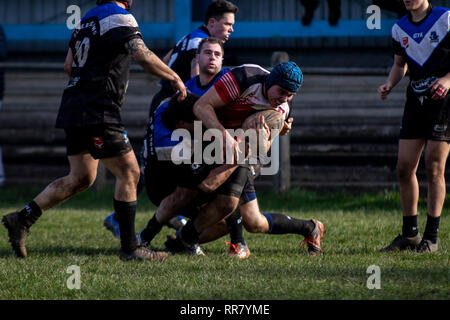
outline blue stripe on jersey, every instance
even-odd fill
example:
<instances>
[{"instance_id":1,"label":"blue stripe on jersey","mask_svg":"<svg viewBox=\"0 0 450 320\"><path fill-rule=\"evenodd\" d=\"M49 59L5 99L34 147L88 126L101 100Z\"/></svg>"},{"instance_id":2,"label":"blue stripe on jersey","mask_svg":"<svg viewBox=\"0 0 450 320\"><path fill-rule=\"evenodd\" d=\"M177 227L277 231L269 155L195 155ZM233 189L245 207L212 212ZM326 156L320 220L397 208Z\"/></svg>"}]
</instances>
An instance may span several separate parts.
<instances>
[{"instance_id":1,"label":"blue stripe on jersey","mask_svg":"<svg viewBox=\"0 0 450 320\"><path fill-rule=\"evenodd\" d=\"M447 8L439 7L434 7L428 18L424 22L419 25L416 25L410 22L407 14L397 22L398 26L406 33L415 41L420 44L425 37L425 36L440 18L444 14L449 10Z\"/></svg>"},{"instance_id":2,"label":"blue stripe on jersey","mask_svg":"<svg viewBox=\"0 0 450 320\"><path fill-rule=\"evenodd\" d=\"M168 147L172 147L178 144L181 141L172 141L171 139L173 131L167 128L163 123L162 118L162 114L167 110L168 106L168 102L166 102L156 109L154 116L154 126L153 130L154 140L154 144L155 148Z\"/></svg>"},{"instance_id":3,"label":"blue stripe on jersey","mask_svg":"<svg viewBox=\"0 0 450 320\"><path fill-rule=\"evenodd\" d=\"M198 85L198 81L197 83L198 76L196 76L188 80L185 84L186 87L188 91L195 95L199 97L201 96L215 83L225 74L229 71L231 70L227 68L223 68L218 74L213 83L209 84L211 85L205 88L200 88Z\"/></svg>"},{"instance_id":4,"label":"blue stripe on jersey","mask_svg":"<svg viewBox=\"0 0 450 320\"><path fill-rule=\"evenodd\" d=\"M126 15L131 14L131 13L117 5L117 4L112 3L108 3L106 4L97 6L89 11L87 13L82 19L83 22L86 19L94 17L98 17L98 20L101 20L109 16L116 14L121 14Z\"/></svg>"}]
</instances>

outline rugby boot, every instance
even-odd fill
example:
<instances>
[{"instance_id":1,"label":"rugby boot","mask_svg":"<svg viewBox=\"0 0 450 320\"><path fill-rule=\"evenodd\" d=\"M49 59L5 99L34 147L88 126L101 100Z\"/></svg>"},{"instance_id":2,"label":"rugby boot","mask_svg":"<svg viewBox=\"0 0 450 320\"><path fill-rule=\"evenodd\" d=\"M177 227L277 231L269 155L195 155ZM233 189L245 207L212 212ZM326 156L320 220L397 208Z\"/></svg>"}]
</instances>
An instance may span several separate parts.
<instances>
[{"instance_id":1,"label":"rugby boot","mask_svg":"<svg viewBox=\"0 0 450 320\"><path fill-rule=\"evenodd\" d=\"M198 242L189 242L185 241L181 235L181 231L183 228L183 227L179 229L178 230L176 234L177 238L184 247L186 252L190 255L193 256L205 256L204 252L203 251Z\"/></svg>"},{"instance_id":2,"label":"rugby boot","mask_svg":"<svg viewBox=\"0 0 450 320\"><path fill-rule=\"evenodd\" d=\"M29 232L29 228L23 225L19 220L19 212L14 212L6 215L2 217L2 223L8 231L9 241L13 250L15 254L19 258L25 258L27 255L27 251L25 246L26 244L26 239Z\"/></svg>"},{"instance_id":3,"label":"rugby boot","mask_svg":"<svg viewBox=\"0 0 450 320\"><path fill-rule=\"evenodd\" d=\"M228 242L224 242L229 245L228 251L228 255L231 257L239 259L245 259L249 258L250 254L251 254L249 249L247 245L245 244L239 243L235 244Z\"/></svg>"},{"instance_id":4,"label":"rugby boot","mask_svg":"<svg viewBox=\"0 0 450 320\"><path fill-rule=\"evenodd\" d=\"M385 252L407 250L407 249L414 250L420 243L422 239L421 238L419 232L416 236L412 237L407 237L400 234L386 247L381 249L380 252Z\"/></svg>"},{"instance_id":5,"label":"rugby boot","mask_svg":"<svg viewBox=\"0 0 450 320\"><path fill-rule=\"evenodd\" d=\"M166 248L169 252L173 254L180 253L185 251L185 249L183 245L176 236L177 235L169 235L168 234L167 239L164 244L165 244Z\"/></svg>"},{"instance_id":6,"label":"rugby boot","mask_svg":"<svg viewBox=\"0 0 450 320\"><path fill-rule=\"evenodd\" d=\"M104 225L113 235L115 237L119 239L120 239L120 229L119 224L115 217L115 213L112 213L112 214L106 217L104 221Z\"/></svg>"},{"instance_id":7,"label":"rugby boot","mask_svg":"<svg viewBox=\"0 0 450 320\"><path fill-rule=\"evenodd\" d=\"M313 219L311 221L313 222L315 226L313 230L309 236L304 239L302 243L307 245L308 249L308 254L312 256L316 256L321 254L322 252L322 242L325 230L323 223L317 220Z\"/></svg>"},{"instance_id":8,"label":"rugby boot","mask_svg":"<svg viewBox=\"0 0 450 320\"><path fill-rule=\"evenodd\" d=\"M121 250L119 258L123 261L138 260L162 261L166 260L168 256L167 252L159 251L154 251L144 247L141 246L136 248L133 252L129 253L127 253Z\"/></svg>"},{"instance_id":9,"label":"rugby boot","mask_svg":"<svg viewBox=\"0 0 450 320\"><path fill-rule=\"evenodd\" d=\"M427 252L432 253L437 251L438 249L438 241L435 242L437 243L434 243L430 240L426 239L422 239L418 246L416 248L416 252L421 253L425 253Z\"/></svg>"}]
</instances>

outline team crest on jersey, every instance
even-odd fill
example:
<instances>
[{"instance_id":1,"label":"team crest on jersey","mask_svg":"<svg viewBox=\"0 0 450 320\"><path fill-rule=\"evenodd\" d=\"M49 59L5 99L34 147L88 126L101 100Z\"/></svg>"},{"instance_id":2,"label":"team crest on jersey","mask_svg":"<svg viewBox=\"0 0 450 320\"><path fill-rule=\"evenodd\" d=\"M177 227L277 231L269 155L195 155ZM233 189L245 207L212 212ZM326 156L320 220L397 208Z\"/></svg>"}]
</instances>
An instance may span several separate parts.
<instances>
[{"instance_id":1,"label":"team crest on jersey","mask_svg":"<svg viewBox=\"0 0 450 320\"><path fill-rule=\"evenodd\" d=\"M104 142L102 137L94 137L93 140L95 148L99 149L103 149L104 147Z\"/></svg>"},{"instance_id":2,"label":"team crest on jersey","mask_svg":"<svg viewBox=\"0 0 450 320\"><path fill-rule=\"evenodd\" d=\"M430 42L433 43L438 43L439 41L439 36L436 31L432 31L430 34Z\"/></svg>"},{"instance_id":3,"label":"team crest on jersey","mask_svg":"<svg viewBox=\"0 0 450 320\"><path fill-rule=\"evenodd\" d=\"M405 48L408 48L409 46L409 37L405 36L407 37L403 37L402 40L402 42Z\"/></svg>"}]
</instances>

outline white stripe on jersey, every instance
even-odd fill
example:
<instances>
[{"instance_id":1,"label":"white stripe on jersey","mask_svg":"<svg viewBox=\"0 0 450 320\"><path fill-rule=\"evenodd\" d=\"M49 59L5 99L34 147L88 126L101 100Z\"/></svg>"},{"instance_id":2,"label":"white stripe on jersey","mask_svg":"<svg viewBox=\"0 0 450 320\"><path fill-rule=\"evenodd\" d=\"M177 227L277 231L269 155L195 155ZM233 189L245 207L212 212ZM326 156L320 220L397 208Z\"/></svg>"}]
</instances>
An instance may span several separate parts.
<instances>
[{"instance_id":1,"label":"white stripe on jersey","mask_svg":"<svg viewBox=\"0 0 450 320\"><path fill-rule=\"evenodd\" d=\"M239 90L235 82L228 72L221 78L221 80L226 87L230 95L230 98L234 99L238 98L239 94Z\"/></svg>"},{"instance_id":2,"label":"white stripe on jersey","mask_svg":"<svg viewBox=\"0 0 450 320\"><path fill-rule=\"evenodd\" d=\"M100 35L104 34L112 29L120 27L130 27L137 28L138 24L136 20L132 14L115 14L107 17L101 20L100 21Z\"/></svg>"},{"instance_id":3,"label":"white stripe on jersey","mask_svg":"<svg viewBox=\"0 0 450 320\"><path fill-rule=\"evenodd\" d=\"M200 42L204 39L199 37L197 38L190 39L190 42L189 40L187 48L186 50L188 51L193 49L197 50L197 47L198 49Z\"/></svg>"},{"instance_id":4,"label":"white stripe on jersey","mask_svg":"<svg viewBox=\"0 0 450 320\"><path fill-rule=\"evenodd\" d=\"M420 43L416 41L396 23L392 29L392 36L395 41L399 42L402 47L408 56L421 66L425 64L433 53L437 46L442 42L449 32L450 24L450 11L441 16L423 37ZM435 33L437 41L431 41L431 33Z\"/></svg>"}]
</instances>

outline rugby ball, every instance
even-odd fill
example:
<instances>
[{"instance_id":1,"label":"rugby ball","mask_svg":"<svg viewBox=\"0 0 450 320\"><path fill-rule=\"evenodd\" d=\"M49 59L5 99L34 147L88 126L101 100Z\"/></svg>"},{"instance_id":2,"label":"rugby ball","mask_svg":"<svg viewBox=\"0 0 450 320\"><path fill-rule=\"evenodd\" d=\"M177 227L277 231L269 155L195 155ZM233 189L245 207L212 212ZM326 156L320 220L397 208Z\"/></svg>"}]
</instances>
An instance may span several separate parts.
<instances>
[{"instance_id":1,"label":"rugby ball","mask_svg":"<svg viewBox=\"0 0 450 320\"><path fill-rule=\"evenodd\" d=\"M274 110L264 110L255 113L247 117L244 122L242 127L245 131L246 130L250 128L253 128L253 124L259 115L263 115L266 123L271 130L275 130L276 129L280 131L282 130L284 123L284 119L283 114Z\"/></svg>"}]
</instances>

